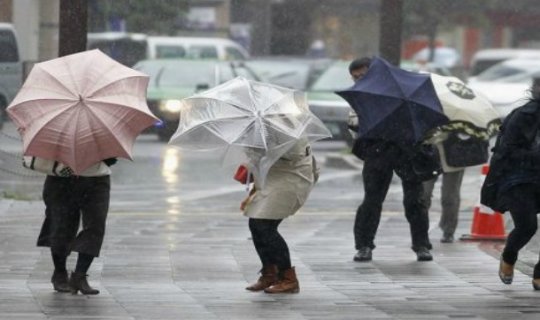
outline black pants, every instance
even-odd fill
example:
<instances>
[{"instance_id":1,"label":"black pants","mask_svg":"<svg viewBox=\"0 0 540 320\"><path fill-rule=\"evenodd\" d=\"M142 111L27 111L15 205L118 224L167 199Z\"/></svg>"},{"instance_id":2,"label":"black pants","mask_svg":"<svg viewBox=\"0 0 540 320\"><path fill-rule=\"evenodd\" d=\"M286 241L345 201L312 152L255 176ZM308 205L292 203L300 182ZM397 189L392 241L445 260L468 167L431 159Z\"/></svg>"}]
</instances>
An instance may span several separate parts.
<instances>
[{"instance_id":1,"label":"black pants","mask_svg":"<svg viewBox=\"0 0 540 320\"><path fill-rule=\"evenodd\" d=\"M68 255L72 251L87 254L95 257L99 256L104 236L110 197L110 176L90 177L70 177L70 178L47 176L43 191L43 198L46 206L45 217L36 245L50 247L52 252L59 255ZM78 233L81 216L82 218L82 230Z\"/></svg>"},{"instance_id":2,"label":"black pants","mask_svg":"<svg viewBox=\"0 0 540 320\"><path fill-rule=\"evenodd\" d=\"M514 228L508 236L504 250L502 255L505 262L513 265L517 261L519 252L530 240L535 234L537 230L537 216L540 193L534 185L528 184L524 184L515 186L509 189L504 197L508 204L509 210L514 223ZM540 278L540 259L534 270L534 278Z\"/></svg>"},{"instance_id":3,"label":"black pants","mask_svg":"<svg viewBox=\"0 0 540 320\"><path fill-rule=\"evenodd\" d=\"M278 226L283 220L260 219L250 218L249 221L249 228L251 232L254 245L263 267L270 265L276 265L280 271L291 268L291 263L289 249L285 241L278 231Z\"/></svg>"},{"instance_id":4,"label":"black pants","mask_svg":"<svg viewBox=\"0 0 540 320\"><path fill-rule=\"evenodd\" d=\"M394 170L392 163L390 163L386 166L381 164L381 157L370 159L365 159L362 173L365 192L364 200L357 210L354 228L355 242L355 246L357 250L363 247L375 248L374 239L380 222L382 206L388 191L392 178ZM428 237L429 223L427 204L423 195L424 190L422 181L410 181L402 180L403 194L403 202L405 210L405 215L409 223L412 242L412 248L415 252L420 247L432 248L431 244Z\"/></svg>"}]
</instances>

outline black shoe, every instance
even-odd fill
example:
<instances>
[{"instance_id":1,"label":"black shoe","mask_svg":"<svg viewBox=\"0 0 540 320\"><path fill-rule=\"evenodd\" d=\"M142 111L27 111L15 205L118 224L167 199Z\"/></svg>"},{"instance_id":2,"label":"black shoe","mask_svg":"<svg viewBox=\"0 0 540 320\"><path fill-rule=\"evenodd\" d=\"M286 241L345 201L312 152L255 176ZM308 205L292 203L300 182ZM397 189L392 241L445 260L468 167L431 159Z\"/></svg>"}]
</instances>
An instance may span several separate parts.
<instances>
[{"instance_id":1,"label":"black shoe","mask_svg":"<svg viewBox=\"0 0 540 320\"><path fill-rule=\"evenodd\" d=\"M355 261L360 262L371 261L372 259L372 249L369 247L363 247L358 250L353 259Z\"/></svg>"},{"instance_id":2,"label":"black shoe","mask_svg":"<svg viewBox=\"0 0 540 320\"><path fill-rule=\"evenodd\" d=\"M72 294L77 294L78 291L85 295L94 295L99 294L99 290L93 288L88 284L87 279L87 275L83 273L76 272L72 272L69 284L71 291Z\"/></svg>"},{"instance_id":3,"label":"black shoe","mask_svg":"<svg viewBox=\"0 0 540 320\"><path fill-rule=\"evenodd\" d=\"M442 238L440 240L441 243L453 243L454 241L454 236L451 234L443 234Z\"/></svg>"},{"instance_id":4,"label":"black shoe","mask_svg":"<svg viewBox=\"0 0 540 320\"><path fill-rule=\"evenodd\" d=\"M433 257L429 251L426 247L420 247L416 252L417 257L417 261L432 261L433 259Z\"/></svg>"},{"instance_id":5,"label":"black shoe","mask_svg":"<svg viewBox=\"0 0 540 320\"><path fill-rule=\"evenodd\" d=\"M55 270L52 276L51 281L53 285L55 291L62 292L71 292L70 287L68 281L68 275L67 270L60 271L56 270Z\"/></svg>"}]
</instances>

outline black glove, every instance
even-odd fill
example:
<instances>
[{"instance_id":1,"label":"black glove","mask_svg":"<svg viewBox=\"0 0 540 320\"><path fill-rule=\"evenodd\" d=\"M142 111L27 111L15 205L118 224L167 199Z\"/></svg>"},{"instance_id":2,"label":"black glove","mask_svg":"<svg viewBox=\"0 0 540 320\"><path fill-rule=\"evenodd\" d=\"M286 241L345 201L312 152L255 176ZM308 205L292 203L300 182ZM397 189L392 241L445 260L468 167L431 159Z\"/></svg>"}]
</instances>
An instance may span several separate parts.
<instances>
[{"instance_id":1,"label":"black glove","mask_svg":"<svg viewBox=\"0 0 540 320\"><path fill-rule=\"evenodd\" d=\"M106 165L110 167L111 166L115 164L116 164L117 160L117 158L107 158L109 159L104 159L103 161Z\"/></svg>"}]
</instances>

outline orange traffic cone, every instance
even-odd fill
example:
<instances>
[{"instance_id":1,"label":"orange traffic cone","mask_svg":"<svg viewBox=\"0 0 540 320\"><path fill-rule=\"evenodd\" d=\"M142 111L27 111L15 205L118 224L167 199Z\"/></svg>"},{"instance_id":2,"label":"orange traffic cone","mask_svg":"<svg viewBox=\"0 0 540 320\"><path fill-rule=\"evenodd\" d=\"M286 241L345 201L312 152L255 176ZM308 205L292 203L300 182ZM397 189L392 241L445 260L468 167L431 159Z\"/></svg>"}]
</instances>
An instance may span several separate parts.
<instances>
[{"instance_id":1,"label":"orange traffic cone","mask_svg":"<svg viewBox=\"0 0 540 320\"><path fill-rule=\"evenodd\" d=\"M461 240L482 240L503 241L507 238L504 220L502 214L494 211L487 207L481 204L479 204L474 207L473 216L473 221L471 227L471 233L462 235ZM486 176L489 170L489 165L486 164L482 166L481 172L484 177Z\"/></svg>"}]
</instances>

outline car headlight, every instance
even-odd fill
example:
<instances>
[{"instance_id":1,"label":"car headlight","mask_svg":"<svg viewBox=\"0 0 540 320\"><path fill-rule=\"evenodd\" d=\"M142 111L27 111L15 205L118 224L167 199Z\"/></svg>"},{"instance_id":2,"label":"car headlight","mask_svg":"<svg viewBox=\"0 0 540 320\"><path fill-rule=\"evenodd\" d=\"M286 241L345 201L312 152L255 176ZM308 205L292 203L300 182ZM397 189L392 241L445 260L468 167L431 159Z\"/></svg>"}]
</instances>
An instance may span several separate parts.
<instances>
[{"instance_id":1,"label":"car headlight","mask_svg":"<svg viewBox=\"0 0 540 320\"><path fill-rule=\"evenodd\" d=\"M177 113L180 111L182 104L181 100L161 100L159 106L160 111L172 113Z\"/></svg>"}]
</instances>

